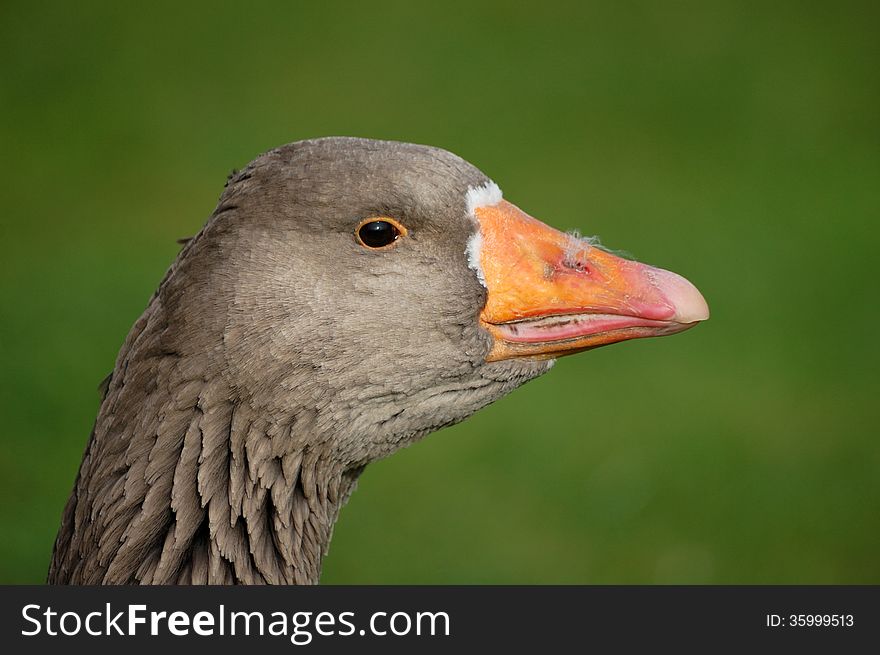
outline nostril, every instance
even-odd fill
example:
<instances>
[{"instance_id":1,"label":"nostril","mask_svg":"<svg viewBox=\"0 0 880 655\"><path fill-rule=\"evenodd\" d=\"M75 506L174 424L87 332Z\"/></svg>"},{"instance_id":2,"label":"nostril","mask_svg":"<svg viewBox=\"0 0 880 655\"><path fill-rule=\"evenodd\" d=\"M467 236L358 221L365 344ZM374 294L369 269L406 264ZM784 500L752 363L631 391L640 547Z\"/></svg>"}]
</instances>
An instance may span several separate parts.
<instances>
[{"instance_id":1,"label":"nostril","mask_svg":"<svg viewBox=\"0 0 880 655\"><path fill-rule=\"evenodd\" d=\"M561 262L564 267L577 272L587 274L591 272L585 260L581 258L566 258Z\"/></svg>"}]
</instances>

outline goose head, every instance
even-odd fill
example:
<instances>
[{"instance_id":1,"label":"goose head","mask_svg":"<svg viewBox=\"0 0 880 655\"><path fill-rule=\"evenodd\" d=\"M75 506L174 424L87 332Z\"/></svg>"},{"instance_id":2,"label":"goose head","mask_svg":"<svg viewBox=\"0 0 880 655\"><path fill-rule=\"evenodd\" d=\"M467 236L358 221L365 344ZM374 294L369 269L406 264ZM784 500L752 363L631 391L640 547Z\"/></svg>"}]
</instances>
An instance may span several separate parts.
<instances>
[{"instance_id":1,"label":"goose head","mask_svg":"<svg viewBox=\"0 0 880 655\"><path fill-rule=\"evenodd\" d=\"M505 200L499 187L477 168L445 150L417 145L349 138L327 138L295 143L272 150L230 177L216 209L202 230L186 244L120 351L55 547L50 582L315 582L339 510L364 466L442 427L457 422L548 369L558 357L625 340L680 332L709 317L706 303L693 285L674 273L618 257L588 239L555 230Z\"/></svg>"}]
</instances>

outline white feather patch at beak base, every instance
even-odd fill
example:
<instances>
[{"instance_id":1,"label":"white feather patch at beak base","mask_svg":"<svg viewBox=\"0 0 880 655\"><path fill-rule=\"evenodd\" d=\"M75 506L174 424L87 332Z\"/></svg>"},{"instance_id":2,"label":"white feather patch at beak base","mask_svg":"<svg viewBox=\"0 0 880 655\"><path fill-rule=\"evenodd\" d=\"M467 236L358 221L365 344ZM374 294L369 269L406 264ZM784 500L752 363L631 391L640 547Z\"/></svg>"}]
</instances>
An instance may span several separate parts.
<instances>
[{"instance_id":1,"label":"white feather patch at beak base","mask_svg":"<svg viewBox=\"0 0 880 655\"><path fill-rule=\"evenodd\" d=\"M478 227L468 240L466 250L467 259L469 268L475 271L480 282L484 288L488 288L480 262L480 256L482 245L482 237Z\"/></svg>"},{"instance_id":2,"label":"white feather patch at beak base","mask_svg":"<svg viewBox=\"0 0 880 655\"><path fill-rule=\"evenodd\" d=\"M466 211L474 223L475 231L468 240L465 253L467 257L468 265L476 274L482 286L487 289L486 280L482 269L480 257L481 257L482 239L479 222L476 213L476 208L495 205L503 201L503 194L497 184L490 180L483 185L469 188L466 194Z\"/></svg>"},{"instance_id":3,"label":"white feather patch at beak base","mask_svg":"<svg viewBox=\"0 0 880 655\"><path fill-rule=\"evenodd\" d=\"M466 194L466 210L469 216L476 220L475 210L479 207L495 205L502 201L503 195L501 190L496 183L490 180L483 185L469 188Z\"/></svg>"}]
</instances>

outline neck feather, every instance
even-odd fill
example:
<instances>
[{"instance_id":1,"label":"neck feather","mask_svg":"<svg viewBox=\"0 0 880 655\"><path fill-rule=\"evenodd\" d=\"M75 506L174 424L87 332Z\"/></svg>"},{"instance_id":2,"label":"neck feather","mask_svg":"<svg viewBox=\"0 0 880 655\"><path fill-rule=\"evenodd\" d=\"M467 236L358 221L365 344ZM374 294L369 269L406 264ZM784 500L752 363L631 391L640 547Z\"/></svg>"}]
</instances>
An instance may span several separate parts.
<instances>
[{"instance_id":1,"label":"neck feather","mask_svg":"<svg viewBox=\"0 0 880 655\"><path fill-rule=\"evenodd\" d=\"M206 356L184 357L150 342L149 316L145 314L131 333L109 384L55 543L49 583L96 584L259 584L316 584L339 510L351 494L362 468L345 468L321 449L320 435L314 434L314 418L308 410L289 411L282 415L256 407L248 399L236 398L224 381L208 374Z\"/></svg>"}]
</instances>

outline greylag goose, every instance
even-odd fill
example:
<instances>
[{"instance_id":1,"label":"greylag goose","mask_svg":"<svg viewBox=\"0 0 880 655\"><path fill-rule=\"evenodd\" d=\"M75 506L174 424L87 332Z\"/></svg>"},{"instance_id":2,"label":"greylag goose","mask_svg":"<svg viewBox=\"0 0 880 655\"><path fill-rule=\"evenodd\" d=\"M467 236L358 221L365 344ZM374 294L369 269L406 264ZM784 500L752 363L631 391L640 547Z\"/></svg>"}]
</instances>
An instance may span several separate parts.
<instances>
[{"instance_id":1,"label":"greylag goose","mask_svg":"<svg viewBox=\"0 0 880 655\"><path fill-rule=\"evenodd\" d=\"M502 198L499 187L474 166L444 150L419 145L352 138L325 138L294 143L269 151L229 178L217 207L200 232L186 243L125 340L103 391L103 398L55 544L48 581L60 584L316 584L337 516L366 465L472 413L546 371L561 356L628 339L678 333L709 317L706 303L693 285L676 274L615 256L592 241L548 227Z\"/></svg>"}]
</instances>

